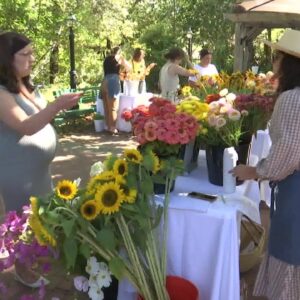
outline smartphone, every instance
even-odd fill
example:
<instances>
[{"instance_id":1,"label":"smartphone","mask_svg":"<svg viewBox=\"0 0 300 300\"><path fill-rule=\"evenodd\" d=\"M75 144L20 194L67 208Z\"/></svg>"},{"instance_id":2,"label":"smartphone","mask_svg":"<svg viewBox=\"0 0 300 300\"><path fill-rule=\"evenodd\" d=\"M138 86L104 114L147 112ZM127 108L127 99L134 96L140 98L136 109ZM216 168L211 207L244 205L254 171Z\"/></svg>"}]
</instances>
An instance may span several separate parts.
<instances>
[{"instance_id":1,"label":"smartphone","mask_svg":"<svg viewBox=\"0 0 300 300\"><path fill-rule=\"evenodd\" d=\"M209 194L198 192L192 192L188 193L189 198L190 197L199 199L211 202L214 202L217 198L218 196L217 195Z\"/></svg>"}]
</instances>

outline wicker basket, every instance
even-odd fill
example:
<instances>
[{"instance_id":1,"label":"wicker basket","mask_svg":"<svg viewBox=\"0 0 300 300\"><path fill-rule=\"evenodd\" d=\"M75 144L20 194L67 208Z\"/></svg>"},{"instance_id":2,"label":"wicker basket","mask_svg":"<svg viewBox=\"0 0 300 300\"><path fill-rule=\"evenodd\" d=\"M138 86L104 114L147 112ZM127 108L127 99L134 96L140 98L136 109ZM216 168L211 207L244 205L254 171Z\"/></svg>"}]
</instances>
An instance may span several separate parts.
<instances>
[{"instance_id":1,"label":"wicker basket","mask_svg":"<svg viewBox=\"0 0 300 300\"><path fill-rule=\"evenodd\" d=\"M264 253L264 248L266 233L265 235L265 230L263 226L254 222L244 214L241 223L241 232L240 255L240 272L247 272L259 263L263 257Z\"/></svg>"}]
</instances>

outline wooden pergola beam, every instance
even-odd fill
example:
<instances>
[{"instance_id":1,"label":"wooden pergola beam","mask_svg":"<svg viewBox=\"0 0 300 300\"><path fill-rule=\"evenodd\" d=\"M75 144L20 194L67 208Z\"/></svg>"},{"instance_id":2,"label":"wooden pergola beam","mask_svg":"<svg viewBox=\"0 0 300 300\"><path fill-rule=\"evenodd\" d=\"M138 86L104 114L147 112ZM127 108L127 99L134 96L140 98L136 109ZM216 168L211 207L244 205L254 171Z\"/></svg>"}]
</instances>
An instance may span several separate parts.
<instances>
[{"instance_id":1,"label":"wooden pergola beam","mask_svg":"<svg viewBox=\"0 0 300 300\"><path fill-rule=\"evenodd\" d=\"M258 11L260 12L255 12L233 13L228 13L224 14L224 17L229 20L236 23L243 23L249 26L255 26L259 25L260 27L269 28L289 28L287 27L296 28L300 28L300 21L299 14L271 12L264 12Z\"/></svg>"}]
</instances>

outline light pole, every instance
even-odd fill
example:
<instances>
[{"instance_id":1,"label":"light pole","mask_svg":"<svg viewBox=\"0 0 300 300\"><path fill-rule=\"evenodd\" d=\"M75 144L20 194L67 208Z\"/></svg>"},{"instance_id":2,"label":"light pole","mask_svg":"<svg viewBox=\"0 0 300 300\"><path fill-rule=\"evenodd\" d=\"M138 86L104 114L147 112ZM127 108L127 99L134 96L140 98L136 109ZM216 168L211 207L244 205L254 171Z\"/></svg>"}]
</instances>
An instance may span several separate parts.
<instances>
[{"instance_id":1,"label":"light pole","mask_svg":"<svg viewBox=\"0 0 300 300\"><path fill-rule=\"evenodd\" d=\"M76 22L76 18L74 15L70 15L67 20L68 21L69 33L69 38L70 56L70 85L71 89L76 89L76 79L75 60L75 56L74 39L74 35L73 26L74 26Z\"/></svg>"},{"instance_id":2,"label":"light pole","mask_svg":"<svg viewBox=\"0 0 300 300\"><path fill-rule=\"evenodd\" d=\"M191 27L189 27L189 31L188 29L186 36L188 40L188 55L191 62L192 60L192 37L193 33L191 29Z\"/></svg>"}]
</instances>

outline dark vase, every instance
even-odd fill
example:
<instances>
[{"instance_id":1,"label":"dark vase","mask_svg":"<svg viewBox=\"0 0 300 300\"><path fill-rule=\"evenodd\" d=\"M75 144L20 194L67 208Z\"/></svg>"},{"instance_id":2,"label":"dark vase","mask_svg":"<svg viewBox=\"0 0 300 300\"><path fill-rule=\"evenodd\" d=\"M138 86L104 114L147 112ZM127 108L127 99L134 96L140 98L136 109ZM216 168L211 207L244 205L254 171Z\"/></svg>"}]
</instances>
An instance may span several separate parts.
<instances>
[{"instance_id":1,"label":"dark vase","mask_svg":"<svg viewBox=\"0 0 300 300\"><path fill-rule=\"evenodd\" d=\"M196 286L191 282L190 281L180 277L176 276L167 276L166 283L166 288L168 292L170 300L200 300L200 297L199 292ZM143 300L142 296L138 295L138 300Z\"/></svg>"},{"instance_id":2,"label":"dark vase","mask_svg":"<svg viewBox=\"0 0 300 300\"><path fill-rule=\"evenodd\" d=\"M187 144L181 146L178 157L184 161L184 167L185 171L190 172L197 167L197 162L199 154L200 147L200 143L197 138L191 142Z\"/></svg>"},{"instance_id":3,"label":"dark vase","mask_svg":"<svg viewBox=\"0 0 300 300\"><path fill-rule=\"evenodd\" d=\"M206 157L208 176L209 182L216 185L221 186L223 185L223 160L224 146L206 146ZM243 164L247 165L249 161L249 157L251 148L251 142L244 142L235 147L235 149L238 155L238 159L237 164ZM243 183L240 179L235 182L239 185Z\"/></svg>"},{"instance_id":4,"label":"dark vase","mask_svg":"<svg viewBox=\"0 0 300 300\"><path fill-rule=\"evenodd\" d=\"M154 190L154 194L165 194L165 192L166 184L162 183L154 183L154 187L153 185ZM173 179L170 191L171 193L174 189L175 183L175 179L174 181Z\"/></svg>"}]
</instances>

